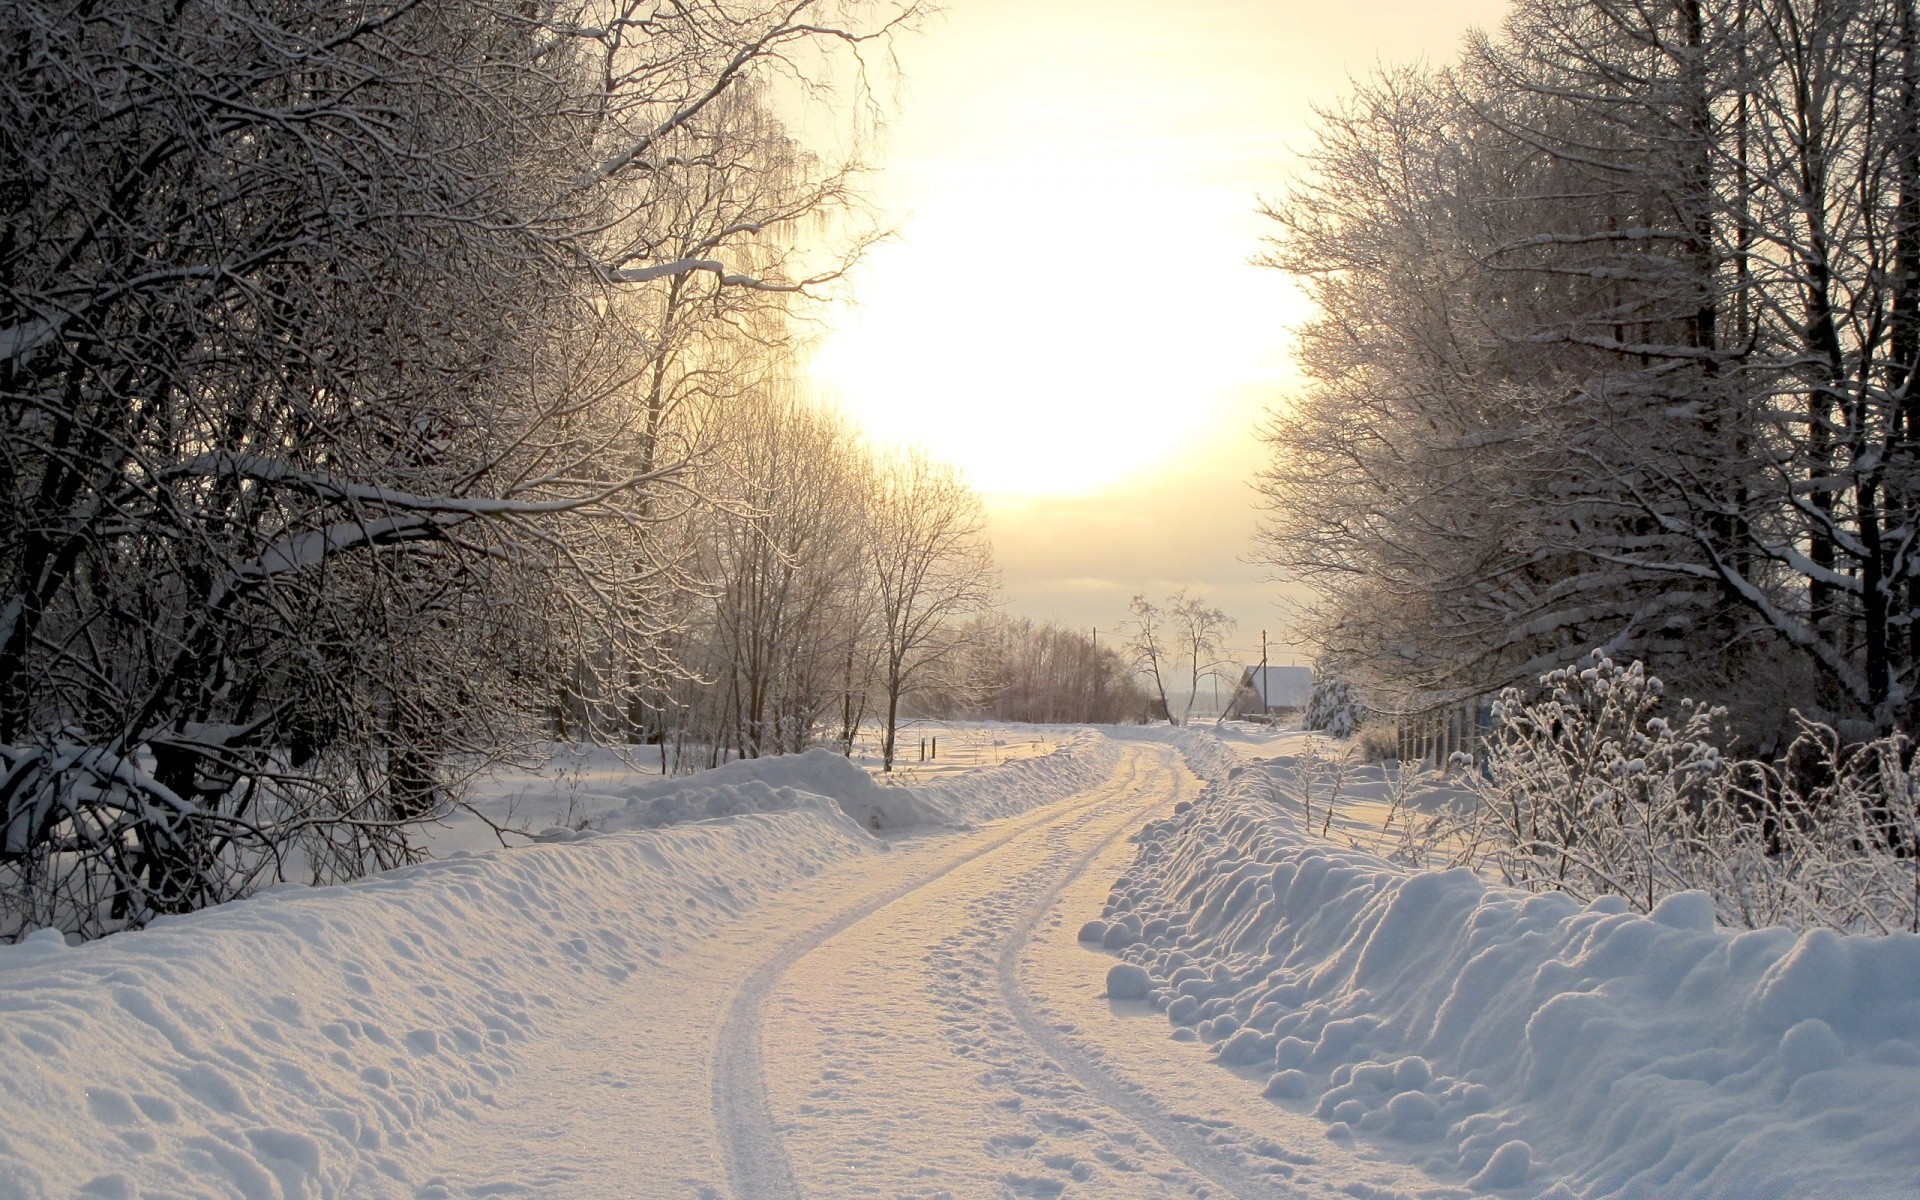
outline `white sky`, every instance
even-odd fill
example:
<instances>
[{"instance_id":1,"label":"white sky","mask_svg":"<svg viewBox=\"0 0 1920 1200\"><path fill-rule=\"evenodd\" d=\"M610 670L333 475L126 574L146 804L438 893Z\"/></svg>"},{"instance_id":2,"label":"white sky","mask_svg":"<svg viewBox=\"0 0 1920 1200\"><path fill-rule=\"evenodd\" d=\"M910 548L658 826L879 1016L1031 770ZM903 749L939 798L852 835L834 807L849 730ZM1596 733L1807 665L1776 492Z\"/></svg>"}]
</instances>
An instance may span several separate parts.
<instances>
[{"instance_id":1,"label":"white sky","mask_svg":"<svg viewBox=\"0 0 1920 1200\"><path fill-rule=\"evenodd\" d=\"M988 498L1009 611L1113 629L1136 591L1155 598L1189 585L1240 619L1238 642L1257 658L1260 628L1285 641L1276 587L1246 562L1256 517L1248 483L1262 456L1252 428L1294 383L1287 331L1306 311L1285 277L1249 265L1268 224L1254 213L1258 194L1279 195L1307 139L1312 104L1337 100L1350 77L1380 62L1450 59L1467 28L1499 21L1503 0L1390 1L1329 7L1303 0L1194 0L1185 6L1120 0L951 0L948 11L898 48L905 83L871 191L901 238L877 250L854 281L855 304L835 309L813 371L823 389L883 441L920 443L966 469Z\"/></svg>"}]
</instances>

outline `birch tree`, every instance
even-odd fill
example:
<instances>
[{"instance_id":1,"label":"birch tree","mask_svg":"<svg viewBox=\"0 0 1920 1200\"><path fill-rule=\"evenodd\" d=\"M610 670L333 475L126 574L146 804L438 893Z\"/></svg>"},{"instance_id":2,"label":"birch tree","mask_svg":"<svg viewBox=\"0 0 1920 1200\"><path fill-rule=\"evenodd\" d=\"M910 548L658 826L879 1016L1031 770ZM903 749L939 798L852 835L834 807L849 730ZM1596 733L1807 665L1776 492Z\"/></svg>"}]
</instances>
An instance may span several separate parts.
<instances>
[{"instance_id":1,"label":"birch tree","mask_svg":"<svg viewBox=\"0 0 1920 1200\"><path fill-rule=\"evenodd\" d=\"M990 605L997 582L980 499L955 470L916 451L900 454L882 463L869 495L865 543L880 661L879 676L885 707L882 723L882 769L891 772L901 701L931 679L943 661L952 659L966 635L968 619Z\"/></svg>"},{"instance_id":2,"label":"birch tree","mask_svg":"<svg viewBox=\"0 0 1920 1200\"><path fill-rule=\"evenodd\" d=\"M1170 707L1166 687L1167 672L1172 668L1169 615L1164 608L1147 600L1144 595L1136 594L1130 603L1131 620L1128 629L1128 647L1133 657L1133 665L1136 670L1144 672L1152 687L1162 712L1172 724L1180 724Z\"/></svg>"},{"instance_id":3,"label":"birch tree","mask_svg":"<svg viewBox=\"0 0 1920 1200\"><path fill-rule=\"evenodd\" d=\"M1200 597L1190 596L1184 590L1170 598L1167 609L1181 655L1186 659L1189 677L1189 695L1183 712L1190 722L1201 679L1215 674L1223 665L1221 654L1223 638L1238 624L1223 611L1207 604Z\"/></svg>"}]
</instances>

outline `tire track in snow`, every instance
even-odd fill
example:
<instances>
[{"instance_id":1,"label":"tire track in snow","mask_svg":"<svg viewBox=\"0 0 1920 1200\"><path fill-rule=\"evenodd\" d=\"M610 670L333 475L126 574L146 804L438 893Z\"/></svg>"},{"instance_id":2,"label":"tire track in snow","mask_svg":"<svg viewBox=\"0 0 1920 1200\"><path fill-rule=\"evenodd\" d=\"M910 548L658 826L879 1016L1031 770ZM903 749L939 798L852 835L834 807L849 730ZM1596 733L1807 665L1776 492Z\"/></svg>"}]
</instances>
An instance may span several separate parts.
<instances>
[{"instance_id":1,"label":"tire track in snow","mask_svg":"<svg viewBox=\"0 0 1920 1200\"><path fill-rule=\"evenodd\" d=\"M789 1200L802 1194L767 1098L761 1030L765 1006L779 982L795 963L853 925L1015 840L1077 819L1109 802L1117 780L1111 777L1078 803L1064 801L1015 820L1010 829L928 872L787 938L772 955L747 976L734 995L716 1039L714 1055L714 1120L730 1190L735 1200ZM1129 790L1139 778L1141 752L1126 757L1127 779L1118 790ZM1124 822L1103 845L1133 826ZM1091 855L1078 865L1083 872Z\"/></svg>"},{"instance_id":2,"label":"tire track in snow","mask_svg":"<svg viewBox=\"0 0 1920 1200\"><path fill-rule=\"evenodd\" d=\"M1059 1034L1052 1025L1036 1013L1019 986L1018 960L1034 931L1052 911L1061 896L1117 839L1137 828L1128 821L1082 852L1068 871L1034 901L1009 934L996 965L1000 993L1020 1032L1087 1092L1091 1098L1125 1118L1186 1167L1235 1197L1271 1197L1285 1194L1279 1181L1247 1172L1235 1157L1210 1142L1202 1131L1156 1107L1151 1100L1125 1084Z\"/></svg>"}]
</instances>

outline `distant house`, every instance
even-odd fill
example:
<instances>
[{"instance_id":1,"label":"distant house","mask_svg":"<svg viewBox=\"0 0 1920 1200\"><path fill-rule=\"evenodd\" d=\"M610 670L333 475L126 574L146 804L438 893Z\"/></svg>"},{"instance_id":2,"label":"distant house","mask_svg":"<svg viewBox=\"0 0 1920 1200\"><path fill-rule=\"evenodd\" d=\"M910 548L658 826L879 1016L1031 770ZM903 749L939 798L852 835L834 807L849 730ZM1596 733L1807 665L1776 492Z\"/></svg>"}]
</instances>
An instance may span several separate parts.
<instances>
[{"instance_id":1,"label":"distant house","mask_svg":"<svg viewBox=\"0 0 1920 1200\"><path fill-rule=\"evenodd\" d=\"M1254 664L1245 667L1233 700L1226 713L1229 718L1281 721L1292 721L1303 715L1313 688L1313 671L1305 666L1261 666Z\"/></svg>"}]
</instances>

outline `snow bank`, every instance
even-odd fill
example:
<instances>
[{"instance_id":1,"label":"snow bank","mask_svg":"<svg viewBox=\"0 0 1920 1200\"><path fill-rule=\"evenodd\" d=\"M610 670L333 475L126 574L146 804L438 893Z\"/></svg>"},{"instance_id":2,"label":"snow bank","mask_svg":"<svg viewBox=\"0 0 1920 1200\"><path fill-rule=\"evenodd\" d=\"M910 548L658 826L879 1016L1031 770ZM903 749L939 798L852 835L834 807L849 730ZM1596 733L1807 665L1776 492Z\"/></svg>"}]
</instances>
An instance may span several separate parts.
<instances>
[{"instance_id":1,"label":"snow bank","mask_svg":"<svg viewBox=\"0 0 1920 1200\"><path fill-rule=\"evenodd\" d=\"M19 1196L414 1196L420 1184L410 1150L442 1122L473 1118L532 1051L539 1030L562 1010L644 999L634 980L727 920L807 876L872 848L872 839L845 819L813 812L769 815L441 861L330 889L290 888L73 948L46 931L0 953L0 1195Z\"/></svg>"},{"instance_id":2,"label":"snow bank","mask_svg":"<svg viewBox=\"0 0 1920 1200\"><path fill-rule=\"evenodd\" d=\"M751 812L770 812L809 808L841 813L869 831L895 830L943 823L944 814L925 803L913 789L880 786L864 771L833 750L817 748L800 755L740 760L689 777L652 780L621 792L627 803L593 822L596 828L609 830L644 829Z\"/></svg>"},{"instance_id":3,"label":"snow bank","mask_svg":"<svg viewBox=\"0 0 1920 1200\"><path fill-rule=\"evenodd\" d=\"M1329 1137L1367 1136L1398 1143L1440 1177L1485 1190L1543 1194L1542 1181L1557 1177L1583 1196L1887 1196L1920 1194L1920 938L1720 931L1704 894L1682 893L1640 917L1614 897L1584 907L1561 894L1528 897L1463 872L1412 873L1302 835L1296 818L1271 802L1273 766L1236 770L1188 811L1145 828L1138 857L1081 939L1121 955L1108 977L1111 998L1138 997L1166 1012L1178 1038L1198 1038L1277 1103L1303 1105L1327 1122Z\"/></svg>"},{"instance_id":4,"label":"snow bank","mask_svg":"<svg viewBox=\"0 0 1920 1200\"><path fill-rule=\"evenodd\" d=\"M687 778L652 780L618 792L625 804L591 823L600 830L648 829L751 812L775 812L811 808L843 814L862 828L881 833L938 827L962 828L975 822L1011 816L1096 784L1110 773L1119 755L1118 747L1090 730L1079 730L1051 754L979 769L935 784L913 787L882 784L834 749L817 748L798 755L736 761Z\"/></svg>"},{"instance_id":5,"label":"snow bank","mask_svg":"<svg viewBox=\"0 0 1920 1200\"><path fill-rule=\"evenodd\" d=\"M1065 738L1053 752L1037 757L1019 759L914 789L949 824L963 826L1017 815L1045 803L1091 788L1109 778L1121 758L1121 748L1094 728L1078 727L1058 730Z\"/></svg>"},{"instance_id":6,"label":"snow bank","mask_svg":"<svg viewBox=\"0 0 1920 1200\"><path fill-rule=\"evenodd\" d=\"M1051 758L1022 760L923 790L882 787L832 753L741 763L694 778L637 785L608 824L631 832L552 828L541 845L451 858L328 889L289 888L75 947L47 930L0 950L0 1197L437 1197L447 1190L423 1170L450 1129L497 1111L495 1094L538 1055L541 1030L648 1001L693 946L727 935L729 922L808 877L883 848L870 829L985 819L1061 798L1105 777L1119 750L1086 733Z\"/></svg>"}]
</instances>

